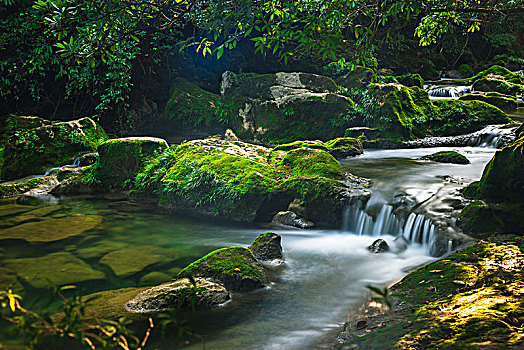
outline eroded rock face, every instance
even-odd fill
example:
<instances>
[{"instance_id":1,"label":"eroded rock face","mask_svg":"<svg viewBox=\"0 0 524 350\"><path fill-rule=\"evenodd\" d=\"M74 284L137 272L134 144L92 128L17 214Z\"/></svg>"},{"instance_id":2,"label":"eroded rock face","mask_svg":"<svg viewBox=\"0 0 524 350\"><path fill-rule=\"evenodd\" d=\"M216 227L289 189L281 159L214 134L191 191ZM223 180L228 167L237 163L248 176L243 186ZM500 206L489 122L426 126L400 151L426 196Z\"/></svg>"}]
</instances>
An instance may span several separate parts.
<instances>
[{"instance_id":1,"label":"eroded rock face","mask_svg":"<svg viewBox=\"0 0 524 350\"><path fill-rule=\"evenodd\" d=\"M188 278L184 278L168 283L162 284L158 286L142 291L131 300L126 303L124 307L130 312L139 313L161 312L171 308L180 308L188 310L192 310L193 307L197 309L208 308L222 304L230 299L230 294L222 285L204 278L198 277L194 279L194 286Z\"/></svg>"},{"instance_id":2,"label":"eroded rock face","mask_svg":"<svg viewBox=\"0 0 524 350\"><path fill-rule=\"evenodd\" d=\"M269 282L263 267L254 256L249 249L242 247L229 247L216 250L189 265L180 272L179 278L183 278L189 275L195 277L203 277L222 284L229 290L234 291L245 292L264 287Z\"/></svg>"},{"instance_id":3,"label":"eroded rock face","mask_svg":"<svg viewBox=\"0 0 524 350\"><path fill-rule=\"evenodd\" d=\"M265 261L269 261L277 259L282 260L283 258L281 242L281 236L277 234L270 232L260 234L255 240L248 248L258 260Z\"/></svg>"},{"instance_id":4,"label":"eroded rock face","mask_svg":"<svg viewBox=\"0 0 524 350\"><path fill-rule=\"evenodd\" d=\"M8 180L33 175L43 174L49 168L67 164L71 158L78 154L94 151L99 143L107 139L107 136L100 126L90 118L84 118L67 122L47 124L30 129L23 129L19 132L15 132L3 142L4 148L0 157L3 161L0 165L0 178ZM41 124L39 122L31 126Z\"/></svg>"},{"instance_id":5,"label":"eroded rock face","mask_svg":"<svg viewBox=\"0 0 524 350\"><path fill-rule=\"evenodd\" d=\"M238 113L234 122L234 131L242 138L274 143L280 143L306 139L328 139L336 136L340 129L333 126L332 120L345 113L348 108L354 108L354 103L348 98L337 94L338 89L334 81L327 77L306 73L281 73L260 75L252 74L237 74L230 72L224 72L222 79L221 92L224 100L230 105L235 106Z\"/></svg>"}]
</instances>

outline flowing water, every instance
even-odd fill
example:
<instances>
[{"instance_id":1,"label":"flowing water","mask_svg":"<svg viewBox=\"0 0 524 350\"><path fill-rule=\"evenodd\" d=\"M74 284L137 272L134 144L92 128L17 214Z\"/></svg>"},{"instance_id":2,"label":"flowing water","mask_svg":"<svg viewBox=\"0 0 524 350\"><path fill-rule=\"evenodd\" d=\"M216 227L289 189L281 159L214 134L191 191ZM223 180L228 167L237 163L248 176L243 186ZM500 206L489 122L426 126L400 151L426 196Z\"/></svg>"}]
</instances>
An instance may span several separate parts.
<instances>
[{"instance_id":1,"label":"flowing water","mask_svg":"<svg viewBox=\"0 0 524 350\"><path fill-rule=\"evenodd\" d=\"M473 92L472 86L447 85L437 84L426 84L423 88L428 92L430 99L434 100L441 99L454 99L458 98L463 95Z\"/></svg>"},{"instance_id":2,"label":"flowing water","mask_svg":"<svg viewBox=\"0 0 524 350\"><path fill-rule=\"evenodd\" d=\"M102 198L89 197L43 198L22 197L0 201L0 287L5 288L7 283L26 287L25 300L29 303L39 300L46 285L45 275L58 283L77 284L83 294L119 288L158 284L175 276L183 267L214 249L234 245L248 246L257 235L269 230L281 234L286 265L273 275L271 286L251 293L233 295L232 301L219 308L188 317L189 325L206 340L206 347L213 349L302 349L320 346L319 337L337 328L351 314L357 313L368 297L366 285L382 286L403 277L407 270L432 259L428 254L428 247L435 233L435 226L421 214L409 213L409 208L435 195L445 185L450 174L466 183L479 179L485 165L491 158L496 149L487 147L460 147L460 151L472 161L469 165L444 164L418 160L422 156L450 148L379 150L366 150L365 155L341 162L351 173L373 179L373 195L364 207L348 207L344 226L339 230L306 230L277 228L264 225L239 225L193 219L149 206L128 202L112 194ZM372 254L366 248L379 236L390 243L401 232L411 243L404 252ZM408 210L405 219L394 214L393 208L400 200ZM157 348L171 349L173 344L152 339ZM30 242L20 239L25 234L40 237ZM65 260L72 265L53 265L53 261ZM191 348L201 348L199 342L186 345ZM68 274L68 269L79 272Z\"/></svg>"}]
</instances>

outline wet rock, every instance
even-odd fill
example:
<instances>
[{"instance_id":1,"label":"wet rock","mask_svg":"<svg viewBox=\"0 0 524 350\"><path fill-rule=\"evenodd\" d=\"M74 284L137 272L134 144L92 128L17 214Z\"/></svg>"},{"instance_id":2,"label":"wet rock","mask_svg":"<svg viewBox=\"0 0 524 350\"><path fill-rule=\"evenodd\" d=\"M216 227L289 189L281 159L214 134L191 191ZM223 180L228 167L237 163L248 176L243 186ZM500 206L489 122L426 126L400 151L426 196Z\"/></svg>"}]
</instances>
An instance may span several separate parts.
<instances>
[{"instance_id":1,"label":"wet rock","mask_svg":"<svg viewBox=\"0 0 524 350\"><path fill-rule=\"evenodd\" d=\"M347 137L337 138L326 142L325 145L327 149L334 157L338 159L342 159L359 155L363 154L363 147L361 142L359 139Z\"/></svg>"},{"instance_id":2,"label":"wet rock","mask_svg":"<svg viewBox=\"0 0 524 350\"><path fill-rule=\"evenodd\" d=\"M245 292L264 287L269 282L263 267L254 256L249 249L242 247L229 247L216 250L189 265L181 271L178 277L183 278L188 276L209 278L213 281L221 283L229 290L234 291Z\"/></svg>"},{"instance_id":3,"label":"wet rock","mask_svg":"<svg viewBox=\"0 0 524 350\"><path fill-rule=\"evenodd\" d=\"M184 278L148 289L141 292L134 298L126 303L124 307L129 311L137 313L147 313L164 311L171 308L180 308L190 310L194 307L198 309L203 308L208 308L222 304L230 299L230 294L222 285L204 278L198 277L194 279L195 285L191 283L190 279Z\"/></svg>"},{"instance_id":4,"label":"wet rock","mask_svg":"<svg viewBox=\"0 0 524 350\"><path fill-rule=\"evenodd\" d=\"M99 156L98 153L94 152L90 152L92 153L87 153L77 157L76 161L78 162L78 166L88 166L93 164L97 161Z\"/></svg>"},{"instance_id":5,"label":"wet rock","mask_svg":"<svg viewBox=\"0 0 524 350\"><path fill-rule=\"evenodd\" d=\"M70 284L75 284L104 279L105 275L101 272L93 269L85 262L69 253L63 252L58 253L54 253L41 257L34 258L8 259L4 261L6 267L16 272L19 277L34 288L50 288L51 286L46 278L52 281L55 285L60 286Z\"/></svg>"},{"instance_id":6,"label":"wet rock","mask_svg":"<svg viewBox=\"0 0 524 350\"><path fill-rule=\"evenodd\" d=\"M87 245L82 245L79 247L74 244L71 248L73 252L78 256L83 259L88 259L99 258L113 251L120 250L126 248L127 244L128 243L116 241L104 239L104 240L95 243L91 243Z\"/></svg>"},{"instance_id":7,"label":"wet rock","mask_svg":"<svg viewBox=\"0 0 524 350\"><path fill-rule=\"evenodd\" d=\"M459 153L454 151L440 151L442 152L437 152L430 155L424 156L419 159L424 160L429 160L442 163L465 164L470 164L470 161L466 157Z\"/></svg>"},{"instance_id":8,"label":"wet rock","mask_svg":"<svg viewBox=\"0 0 524 350\"><path fill-rule=\"evenodd\" d=\"M83 297L83 300L87 300L85 311L86 320L93 320L106 319L115 320L124 317L131 319L135 319L138 315L127 310L124 306L128 301L132 299L138 294L149 287L132 287L130 288L125 288L114 290L103 291L87 295Z\"/></svg>"},{"instance_id":9,"label":"wet rock","mask_svg":"<svg viewBox=\"0 0 524 350\"><path fill-rule=\"evenodd\" d=\"M373 253L380 253L389 251L389 247L386 241L382 239L376 239L369 247L368 245L368 250Z\"/></svg>"},{"instance_id":10,"label":"wet rock","mask_svg":"<svg viewBox=\"0 0 524 350\"><path fill-rule=\"evenodd\" d=\"M43 194L48 193L54 189L59 183L55 176L42 176L40 177L33 177L28 179L9 182L4 183L0 183L0 198L12 197L22 195L28 195Z\"/></svg>"},{"instance_id":11,"label":"wet rock","mask_svg":"<svg viewBox=\"0 0 524 350\"><path fill-rule=\"evenodd\" d=\"M267 261L277 259L283 259L281 241L281 236L277 234L270 232L260 234L248 248L258 260Z\"/></svg>"},{"instance_id":12,"label":"wet rock","mask_svg":"<svg viewBox=\"0 0 524 350\"><path fill-rule=\"evenodd\" d=\"M110 267L115 274L120 277L126 277L138 273L147 267L154 264L165 263L175 260L178 256L178 252L174 250L161 248L152 246L135 246L130 248L113 251L105 255L100 259L100 263Z\"/></svg>"},{"instance_id":13,"label":"wet rock","mask_svg":"<svg viewBox=\"0 0 524 350\"><path fill-rule=\"evenodd\" d=\"M56 219L48 219L43 221L26 223L4 229L0 231L0 240L5 239L22 239L31 242L51 242L79 235L86 231L93 229L103 221L102 217L95 215L78 215L78 216Z\"/></svg>"},{"instance_id":14,"label":"wet rock","mask_svg":"<svg viewBox=\"0 0 524 350\"><path fill-rule=\"evenodd\" d=\"M164 283L171 280L172 278L168 274L161 272L153 271L141 277L138 283L138 285L143 286L148 286L157 285L161 283Z\"/></svg>"},{"instance_id":15,"label":"wet rock","mask_svg":"<svg viewBox=\"0 0 524 350\"><path fill-rule=\"evenodd\" d=\"M402 235L398 235L393 241L391 245L391 250L396 254L404 252L408 247L409 243L406 238Z\"/></svg>"},{"instance_id":16,"label":"wet rock","mask_svg":"<svg viewBox=\"0 0 524 350\"><path fill-rule=\"evenodd\" d=\"M307 209L304 201L299 199L295 199L290 203L287 210L295 213L300 217L308 218L307 217Z\"/></svg>"},{"instance_id":17,"label":"wet rock","mask_svg":"<svg viewBox=\"0 0 524 350\"><path fill-rule=\"evenodd\" d=\"M275 225L279 225L292 226L300 228L309 228L314 227L314 224L311 222L297 216L297 214L291 211L280 211L272 218L271 224Z\"/></svg>"}]
</instances>

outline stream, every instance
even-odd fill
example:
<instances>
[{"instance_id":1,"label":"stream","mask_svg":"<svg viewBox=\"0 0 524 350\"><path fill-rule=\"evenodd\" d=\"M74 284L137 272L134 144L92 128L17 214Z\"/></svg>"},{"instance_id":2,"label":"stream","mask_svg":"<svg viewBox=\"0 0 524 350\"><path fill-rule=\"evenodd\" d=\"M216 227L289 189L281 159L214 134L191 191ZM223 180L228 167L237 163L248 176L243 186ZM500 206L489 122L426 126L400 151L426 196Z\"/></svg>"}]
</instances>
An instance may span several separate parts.
<instances>
[{"instance_id":1,"label":"stream","mask_svg":"<svg viewBox=\"0 0 524 350\"><path fill-rule=\"evenodd\" d=\"M379 236L389 242L399 233L405 232L409 221L394 218L386 206L399 198L413 206L437 194L448 181L451 175L466 184L480 178L485 165L491 158L496 149L487 147L455 147L472 161L469 165L444 164L418 160L422 156L453 147L385 150L366 150L364 155L342 161L342 165L355 175L370 178L373 182L373 195L364 208L347 210L345 224L340 230L313 229L309 230L289 229L258 224L243 225L195 219L166 211L156 207L129 202L110 194L105 197L24 197L0 200L0 237L7 232L14 238L18 231L30 230L36 222L43 231L44 241L27 242L20 239L2 240L0 251L0 266L15 271L26 290L24 299L29 303L38 302L42 293L42 276L35 276L34 267L38 266L38 274L53 277L56 266L46 267L46 256L60 252L92 272L71 277L65 282L77 284L82 294L127 287L158 284L175 276L183 267L214 249L234 245L248 246L260 232L272 231L281 235L286 265L274 275L270 287L250 293L233 295L232 301L217 309L197 313L188 319L188 325L203 337L209 349L299 349L320 347L322 335L336 330L348 317L359 313L368 296L366 285L382 286L402 278L408 270L433 259L428 253L429 238L422 238L430 231L431 223L412 218L409 230L413 232L412 244L402 253L371 254L366 248ZM72 222L81 226L85 222L92 222L95 217L97 224L74 235L54 240L48 236L68 229ZM170 349L169 343L151 339L152 343L159 348ZM201 348L201 343L190 343L187 348ZM133 266L137 261L144 262L140 267Z\"/></svg>"}]
</instances>

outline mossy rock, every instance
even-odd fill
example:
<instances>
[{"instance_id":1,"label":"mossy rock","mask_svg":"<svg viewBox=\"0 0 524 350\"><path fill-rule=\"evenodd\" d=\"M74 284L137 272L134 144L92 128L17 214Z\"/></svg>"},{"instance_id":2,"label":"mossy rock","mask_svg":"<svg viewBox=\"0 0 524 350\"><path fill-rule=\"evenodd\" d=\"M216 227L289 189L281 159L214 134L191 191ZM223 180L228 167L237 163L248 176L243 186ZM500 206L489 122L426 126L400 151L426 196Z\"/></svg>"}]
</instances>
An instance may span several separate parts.
<instances>
[{"instance_id":1,"label":"mossy rock","mask_svg":"<svg viewBox=\"0 0 524 350\"><path fill-rule=\"evenodd\" d=\"M100 126L90 118L83 118L77 120L46 125L15 134L3 141L0 157L0 178L8 180L19 178L30 175L44 174L47 169L70 163L75 155L95 151L98 144L108 138Z\"/></svg>"},{"instance_id":2,"label":"mossy rock","mask_svg":"<svg viewBox=\"0 0 524 350\"><path fill-rule=\"evenodd\" d=\"M521 201L524 196L524 136L515 141L512 145L507 146L496 152L492 159L486 166L481 179L478 185L478 196L489 201L500 202L516 202Z\"/></svg>"},{"instance_id":3,"label":"mossy rock","mask_svg":"<svg viewBox=\"0 0 524 350\"><path fill-rule=\"evenodd\" d=\"M335 125L340 116L346 114L348 110L354 108L354 104L352 100L344 96L337 94L338 88L334 81L329 78L307 73L281 73L260 75L254 74L237 74L226 71L223 75L221 90L224 103L236 107L236 115L231 121L235 134L244 139L250 139L267 143L278 144L307 139L317 139L324 140L338 136L339 130Z\"/></svg>"},{"instance_id":4,"label":"mossy rock","mask_svg":"<svg viewBox=\"0 0 524 350\"><path fill-rule=\"evenodd\" d=\"M305 148L316 149L325 151L329 151L328 150L326 146L322 141L318 140L312 141L307 140L305 141L295 141L290 143L282 144L277 146L272 150L279 151L288 151L300 148Z\"/></svg>"},{"instance_id":5,"label":"mossy rock","mask_svg":"<svg viewBox=\"0 0 524 350\"><path fill-rule=\"evenodd\" d=\"M424 156L419 159L425 160L429 160L442 163L465 164L470 164L470 161L463 155L457 152L453 151L441 151L425 156Z\"/></svg>"},{"instance_id":6,"label":"mossy rock","mask_svg":"<svg viewBox=\"0 0 524 350\"><path fill-rule=\"evenodd\" d=\"M200 215L219 217L242 222L261 221L269 221L278 211L285 210L295 198L303 201L308 208L324 203L323 212L320 217L311 217L313 221L332 224L339 223L344 193L362 193L365 181L361 183L346 182L346 172L336 159L316 143L310 143L314 148L289 146L282 149L271 149L238 141L225 141L220 139L210 138L203 140L196 140L185 143L153 160L137 178L134 195L148 195L159 192L159 205Z\"/></svg>"},{"instance_id":7,"label":"mossy rock","mask_svg":"<svg viewBox=\"0 0 524 350\"><path fill-rule=\"evenodd\" d=\"M424 132L418 132L413 128L414 121L422 122L426 120L427 116L431 114L434 108L426 91L417 87L408 87L397 84L371 84L371 91L378 101L382 117L389 122L381 126L384 131L393 137L398 137L410 139L414 136L424 136Z\"/></svg>"},{"instance_id":8,"label":"mossy rock","mask_svg":"<svg viewBox=\"0 0 524 350\"><path fill-rule=\"evenodd\" d=\"M376 128L364 127L354 127L350 128L345 129L345 137L353 138L357 138L364 137L368 139L373 139L377 138L380 134L380 130Z\"/></svg>"},{"instance_id":9,"label":"mossy rock","mask_svg":"<svg viewBox=\"0 0 524 350\"><path fill-rule=\"evenodd\" d=\"M47 125L53 124L48 120L39 117L33 116L21 116L11 115L5 118L0 119L0 142L16 133L22 133L26 131Z\"/></svg>"},{"instance_id":10,"label":"mossy rock","mask_svg":"<svg viewBox=\"0 0 524 350\"><path fill-rule=\"evenodd\" d=\"M105 275L101 272L92 269L88 264L69 253L63 252L58 253L54 253L41 257L33 258L11 259L3 260L6 267L16 272L19 277L34 288L52 288L47 280L48 279L53 283L58 286L84 283L104 279Z\"/></svg>"},{"instance_id":11,"label":"mossy rock","mask_svg":"<svg viewBox=\"0 0 524 350\"><path fill-rule=\"evenodd\" d=\"M459 97L459 100L474 100L483 101L487 103L497 107L503 110L509 111L517 109L518 105L516 98L514 96L501 94L496 92L490 92L488 93L477 93L467 94Z\"/></svg>"},{"instance_id":12,"label":"mossy rock","mask_svg":"<svg viewBox=\"0 0 524 350\"><path fill-rule=\"evenodd\" d=\"M524 136L524 123L522 124L517 128L515 132L516 138L516 140L519 139Z\"/></svg>"},{"instance_id":13,"label":"mossy rock","mask_svg":"<svg viewBox=\"0 0 524 350\"><path fill-rule=\"evenodd\" d=\"M424 79L418 74L415 74L409 73L404 75L395 77L400 84L410 87L417 86L415 87L423 88L424 83Z\"/></svg>"},{"instance_id":14,"label":"mossy rock","mask_svg":"<svg viewBox=\"0 0 524 350\"><path fill-rule=\"evenodd\" d=\"M272 232L265 232L267 233L260 234L248 248L258 260L264 261L268 261L277 259L283 260L281 241L281 236Z\"/></svg>"},{"instance_id":15,"label":"mossy rock","mask_svg":"<svg viewBox=\"0 0 524 350\"><path fill-rule=\"evenodd\" d=\"M253 255L250 250L244 247L229 247L216 250L189 265L180 272L179 279L188 276L209 278L210 279L223 284L228 290L235 291L245 292L264 287L268 283L268 279L262 266Z\"/></svg>"},{"instance_id":16,"label":"mossy rock","mask_svg":"<svg viewBox=\"0 0 524 350\"><path fill-rule=\"evenodd\" d=\"M19 225L7 228L0 231L0 240L9 239L21 239L30 242L51 242L79 235L86 231L93 229L102 222L102 217L95 215L79 215L77 216L55 219L48 219L41 221L24 223Z\"/></svg>"},{"instance_id":17,"label":"mossy rock","mask_svg":"<svg viewBox=\"0 0 524 350\"><path fill-rule=\"evenodd\" d=\"M178 135L205 136L218 133L223 133L226 127L228 120L228 111L223 107L220 96L204 90L198 86L180 77L176 77L171 84L170 92L170 96L165 106L164 115L166 119L166 124L165 128L169 129L169 133L174 133ZM167 130L160 134L167 136Z\"/></svg>"},{"instance_id":18,"label":"mossy rock","mask_svg":"<svg viewBox=\"0 0 524 350\"><path fill-rule=\"evenodd\" d=\"M356 66L353 70L345 74L335 78L336 83L341 86L345 88L352 89L359 89L367 87L371 83L375 80L376 74L374 70L368 67Z\"/></svg>"},{"instance_id":19,"label":"mossy rock","mask_svg":"<svg viewBox=\"0 0 524 350\"><path fill-rule=\"evenodd\" d=\"M157 155L170 148L164 139L149 137L128 137L108 140L98 146L99 159L98 168L98 177L106 186L116 188L121 187L124 182L134 178L138 172L142 169L147 161Z\"/></svg>"},{"instance_id":20,"label":"mossy rock","mask_svg":"<svg viewBox=\"0 0 524 350\"><path fill-rule=\"evenodd\" d=\"M524 84L524 79L520 76L512 72L506 68L498 65L493 65L493 66L484 71L483 71L472 77L462 81L474 83L479 80L490 76L493 77L499 77L499 79L513 84Z\"/></svg>"},{"instance_id":21,"label":"mossy rock","mask_svg":"<svg viewBox=\"0 0 524 350\"><path fill-rule=\"evenodd\" d=\"M458 224L465 232L474 236L483 233L489 233L502 232L504 229L504 225L502 221L491 207L482 201L477 201L471 204L470 204L463 209L459 217Z\"/></svg>"},{"instance_id":22,"label":"mossy rock","mask_svg":"<svg viewBox=\"0 0 524 350\"><path fill-rule=\"evenodd\" d=\"M500 109L492 105L482 101L473 100L469 101L459 100L438 100L433 103L437 109L432 115L432 117L416 125L417 129L426 130L427 135L444 136L449 136L460 135L477 131L488 125L510 123L511 119Z\"/></svg>"},{"instance_id":23,"label":"mossy rock","mask_svg":"<svg viewBox=\"0 0 524 350\"><path fill-rule=\"evenodd\" d=\"M108 266L118 277L126 277L134 275L140 272L149 266L156 264L167 263L177 259L179 254L176 250L162 248L151 246L134 246L134 247L122 249L110 252L102 257L99 262L104 265Z\"/></svg>"},{"instance_id":24,"label":"mossy rock","mask_svg":"<svg viewBox=\"0 0 524 350\"><path fill-rule=\"evenodd\" d=\"M497 76L492 77L487 75L486 77L476 80L473 86L474 91L491 92L496 92L507 95L514 95L519 94L524 92L524 86L520 84L515 84L501 79L497 79Z\"/></svg>"},{"instance_id":25,"label":"mossy rock","mask_svg":"<svg viewBox=\"0 0 524 350\"><path fill-rule=\"evenodd\" d=\"M144 290L126 303L124 307L131 312L142 313L160 312L170 309L182 309L189 310L210 308L224 303L230 299L229 292L221 285L212 281L198 277L194 279L194 285L188 278L184 278L168 283Z\"/></svg>"},{"instance_id":26,"label":"mossy rock","mask_svg":"<svg viewBox=\"0 0 524 350\"><path fill-rule=\"evenodd\" d=\"M362 144L360 140L356 138L344 137L326 141L325 145L330 154L339 159L360 155L363 153L363 149Z\"/></svg>"}]
</instances>

